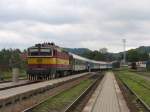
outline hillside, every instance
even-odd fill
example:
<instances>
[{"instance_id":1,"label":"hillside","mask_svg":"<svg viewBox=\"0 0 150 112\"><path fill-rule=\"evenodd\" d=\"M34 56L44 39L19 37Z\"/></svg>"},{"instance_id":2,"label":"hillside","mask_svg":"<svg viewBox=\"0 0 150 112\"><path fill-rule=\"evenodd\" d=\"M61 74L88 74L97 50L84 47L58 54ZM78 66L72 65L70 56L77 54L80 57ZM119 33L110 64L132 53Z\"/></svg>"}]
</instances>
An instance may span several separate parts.
<instances>
[{"instance_id":1,"label":"hillside","mask_svg":"<svg viewBox=\"0 0 150 112\"><path fill-rule=\"evenodd\" d=\"M150 46L142 46L138 48L135 49L137 50L141 53L150 53Z\"/></svg>"},{"instance_id":2,"label":"hillside","mask_svg":"<svg viewBox=\"0 0 150 112\"><path fill-rule=\"evenodd\" d=\"M69 52L82 56L86 58L95 60L100 61L111 61L115 60L114 56L113 55L115 54L111 53L106 53L104 54L97 50L93 51L88 49L89 48L63 48Z\"/></svg>"},{"instance_id":3,"label":"hillside","mask_svg":"<svg viewBox=\"0 0 150 112\"><path fill-rule=\"evenodd\" d=\"M93 52L87 48L63 48L69 52L79 55L81 55L86 52Z\"/></svg>"},{"instance_id":4,"label":"hillside","mask_svg":"<svg viewBox=\"0 0 150 112\"><path fill-rule=\"evenodd\" d=\"M91 59L102 61L109 61L118 60L122 60L123 56L123 52L115 53L109 53L109 52L105 54L103 54L96 50L94 51L92 51L86 48L64 48L68 51L81 56ZM132 49L128 50L126 54L127 54L127 60L130 61L141 61L148 60L149 58L148 54L150 54L150 46L142 46L135 49Z\"/></svg>"}]
</instances>

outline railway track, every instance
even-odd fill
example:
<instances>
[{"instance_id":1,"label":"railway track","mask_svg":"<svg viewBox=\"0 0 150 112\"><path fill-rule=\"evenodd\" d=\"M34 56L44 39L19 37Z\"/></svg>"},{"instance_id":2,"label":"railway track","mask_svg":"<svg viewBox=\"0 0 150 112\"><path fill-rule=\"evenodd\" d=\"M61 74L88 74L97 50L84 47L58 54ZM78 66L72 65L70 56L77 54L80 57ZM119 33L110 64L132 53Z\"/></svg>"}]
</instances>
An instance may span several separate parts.
<instances>
[{"instance_id":1,"label":"railway track","mask_svg":"<svg viewBox=\"0 0 150 112\"><path fill-rule=\"evenodd\" d=\"M93 93L94 91L97 87L103 77L103 75L100 77L91 84L78 98L63 111L64 112L81 112L85 105L86 104Z\"/></svg>"},{"instance_id":2,"label":"railway track","mask_svg":"<svg viewBox=\"0 0 150 112\"><path fill-rule=\"evenodd\" d=\"M150 73L146 72L135 72L136 74L140 76L149 81L150 81Z\"/></svg>"},{"instance_id":3,"label":"railway track","mask_svg":"<svg viewBox=\"0 0 150 112\"><path fill-rule=\"evenodd\" d=\"M75 84L82 80L83 80L88 77L94 74L92 73L81 73L83 74L79 74L70 76L57 79L41 82L36 84L32 84L19 87L13 88L8 89L0 91L0 112L20 112L26 109L27 108L32 106L42 101L48 97L53 95L54 94L58 92L56 91L62 91L67 87L63 87L64 85L69 86L73 86L69 83L73 83Z\"/></svg>"},{"instance_id":4,"label":"railway track","mask_svg":"<svg viewBox=\"0 0 150 112\"><path fill-rule=\"evenodd\" d=\"M7 81L0 81L0 84L3 83L13 82L9 80Z\"/></svg>"},{"instance_id":5,"label":"railway track","mask_svg":"<svg viewBox=\"0 0 150 112\"><path fill-rule=\"evenodd\" d=\"M129 78L126 79L132 80L132 81L137 83L138 85L142 86L142 87L147 89L150 90L150 87L147 86L134 79L132 78L127 77Z\"/></svg>"},{"instance_id":6,"label":"railway track","mask_svg":"<svg viewBox=\"0 0 150 112\"><path fill-rule=\"evenodd\" d=\"M14 82L10 80L2 80L4 81L0 81L0 84L5 83ZM25 78L19 78L19 80L28 80Z\"/></svg>"},{"instance_id":7,"label":"railway track","mask_svg":"<svg viewBox=\"0 0 150 112\"><path fill-rule=\"evenodd\" d=\"M132 95L136 97L136 102L140 103L140 105L138 105L139 110L140 108L146 110L143 112L150 112L150 108L149 105L147 105L135 92L127 85L129 84L127 84L119 77L118 76L119 79L127 89ZM130 80L134 81L134 82L139 84L141 86L149 90L150 89L139 83L139 82L132 79L128 78Z\"/></svg>"},{"instance_id":8,"label":"railway track","mask_svg":"<svg viewBox=\"0 0 150 112\"><path fill-rule=\"evenodd\" d=\"M11 82L7 82L7 83L5 82L6 83L1 83L0 86L0 91L4 90L18 87L32 84L42 82L40 81L32 81L24 80L24 82L19 84L20 83L14 83L14 85L12 81L12 83ZM7 86L3 85L8 83L11 83L11 84L10 84ZM1 84L3 84L2 88L1 85Z\"/></svg>"},{"instance_id":9,"label":"railway track","mask_svg":"<svg viewBox=\"0 0 150 112\"><path fill-rule=\"evenodd\" d=\"M64 112L73 112L73 111L75 108L76 106L76 110L78 106L78 110L81 110L84 105L88 100L92 94L94 90L95 90L97 86L100 81L100 78L101 80L103 76L102 74L99 78L94 75L95 76L89 76L91 77L88 76L87 78L92 78L90 77L95 78L95 80L91 85L90 83L90 85L77 99L72 103L70 104L72 105L67 105L63 111ZM39 103L35 105L34 105L31 107L23 111L24 112L31 112L37 107L41 104L47 101L48 99L49 98L45 99ZM71 87L71 88L78 84L79 84L80 81L77 83L77 81L74 82L77 84L72 84L75 85ZM86 101L83 101L84 98ZM97 77L99 79L96 80ZM58 94L53 95L55 96ZM66 90L69 88L65 89ZM81 80L83 80L82 78Z\"/></svg>"},{"instance_id":10,"label":"railway track","mask_svg":"<svg viewBox=\"0 0 150 112\"><path fill-rule=\"evenodd\" d=\"M43 81L33 81L35 80L31 81L30 81L26 79L19 79L19 81L27 81L23 83L18 84L20 83L13 84L13 82L11 81L6 81L0 82L0 91L3 90L14 88L18 87L32 84L41 82L45 82ZM4 85L8 83L12 83L10 84L8 85L10 86L6 86ZM46 79L45 81L47 81ZM1 86L2 86L2 87L1 88Z\"/></svg>"}]
</instances>

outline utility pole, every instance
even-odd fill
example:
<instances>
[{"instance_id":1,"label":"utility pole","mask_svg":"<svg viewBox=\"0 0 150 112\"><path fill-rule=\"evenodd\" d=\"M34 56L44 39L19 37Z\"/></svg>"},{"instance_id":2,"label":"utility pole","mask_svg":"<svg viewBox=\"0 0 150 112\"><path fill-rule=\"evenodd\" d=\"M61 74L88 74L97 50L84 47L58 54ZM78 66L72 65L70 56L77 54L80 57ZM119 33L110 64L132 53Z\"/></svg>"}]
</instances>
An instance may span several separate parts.
<instances>
[{"instance_id":1,"label":"utility pole","mask_svg":"<svg viewBox=\"0 0 150 112\"><path fill-rule=\"evenodd\" d=\"M123 47L124 51L123 58L123 63L126 64L126 39L121 40L123 41Z\"/></svg>"}]
</instances>

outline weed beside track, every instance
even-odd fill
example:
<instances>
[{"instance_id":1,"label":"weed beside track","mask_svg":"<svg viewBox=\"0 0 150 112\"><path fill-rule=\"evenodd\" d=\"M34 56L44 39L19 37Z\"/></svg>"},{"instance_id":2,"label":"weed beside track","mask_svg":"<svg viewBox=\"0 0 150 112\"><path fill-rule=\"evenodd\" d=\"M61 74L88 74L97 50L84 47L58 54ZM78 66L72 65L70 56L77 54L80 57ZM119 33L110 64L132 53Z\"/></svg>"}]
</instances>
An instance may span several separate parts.
<instances>
[{"instance_id":1,"label":"weed beside track","mask_svg":"<svg viewBox=\"0 0 150 112\"><path fill-rule=\"evenodd\" d=\"M52 110L57 111L61 111L62 108L67 105L71 103L72 103L72 101L76 99L89 85L94 81L90 79L86 79L88 80L84 80L82 81L77 85L72 88L71 88L68 90L64 91L57 95L53 97L51 97L45 102L39 105L31 111L34 112L48 112L49 110L54 111Z\"/></svg>"},{"instance_id":2,"label":"weed beside track","mask_svg":"<svg viewBox=\"0 0 150 112\"><path fill-rule=\"evenodd\" d=\"M140 76L133 72L131 72L127 70L124 70L120 71L115 71L116 76L124 83L134 92L135 92L137 96L141 99L149 106L150 106L150 81L146 80Z\"/></svg>"}]
</instances>

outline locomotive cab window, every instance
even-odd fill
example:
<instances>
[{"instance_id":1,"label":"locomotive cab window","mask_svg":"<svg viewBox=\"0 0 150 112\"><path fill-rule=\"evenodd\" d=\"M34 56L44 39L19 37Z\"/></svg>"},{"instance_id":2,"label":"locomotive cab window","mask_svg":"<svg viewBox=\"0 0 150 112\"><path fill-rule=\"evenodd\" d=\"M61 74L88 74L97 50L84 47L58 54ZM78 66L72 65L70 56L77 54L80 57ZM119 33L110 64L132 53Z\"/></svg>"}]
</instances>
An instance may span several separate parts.
<instances>
[{"instance_id":1,"label":"locomotive cab window","mask_svg":"<svg viewBox=\"0 0 150 112\"><path fill-rule=\"evenodd\" d=\"M39 55L42 56L52 56L53 52L52 54L52 49L45 48L41 48L40 51Z\"/></svg>"},{"instance_id":2,"label":"locomotive cab window","mask_svg":"<svg viewBox=\"0 0 150 112\"><path fill-rule=\"evenodd\" d=\"M32 49L34 48L28 50L28 55L31 56L52 56L53 52L52 54L52 49L46 48L41 48L40 50L38 49L34 49L36 48Z\"/></svg>"},{"instance_id":3,"label":"locomotive cab window","mask_svg":"<svg viewBox=\"0 0 150 112\"><path fill-rule=\"evenodd\" d=\"M28 51L28 55L31 56L38 56L39 52L38 53L38 49L29 49Z\"/></svg>"}]
</instances>

